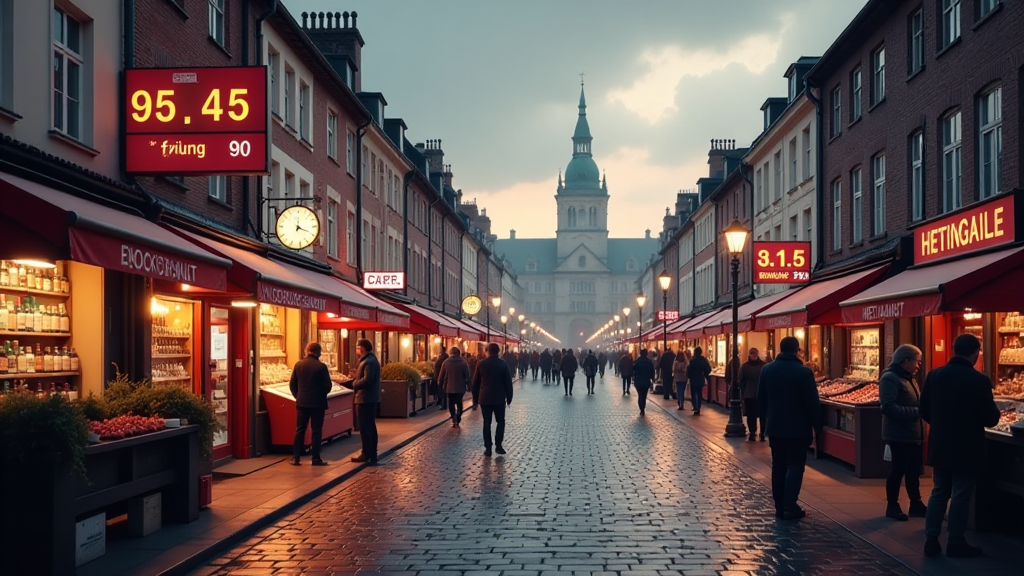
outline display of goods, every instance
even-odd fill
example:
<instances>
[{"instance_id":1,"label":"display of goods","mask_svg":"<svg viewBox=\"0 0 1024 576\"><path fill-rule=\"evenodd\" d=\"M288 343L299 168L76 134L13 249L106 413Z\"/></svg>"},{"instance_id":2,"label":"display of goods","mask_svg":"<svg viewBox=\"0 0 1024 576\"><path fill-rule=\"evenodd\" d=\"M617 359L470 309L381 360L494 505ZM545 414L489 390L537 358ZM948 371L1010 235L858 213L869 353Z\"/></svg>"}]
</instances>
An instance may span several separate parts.
<instances>
[{"instance_id":1,"label":"display of goods","mask_svg":"<svg viewBox=\"0 0 1024 576\"><path fill-rule=\"evenodd\" d=\"M1008 407L1000 409L1000 419L998 424L990 429L1000 432L1010 433L1009 427L1016 422L1024 422L1024 404L1018 404Z\"/></svg>"},{"instance_id":2,"label":"display of goods","mask_svg":"<svg viewBox=\"0 0 1024 576\"><path fill-rule=\"evenodd\" d=\"M98 435L100 440L116 440L138 435L155 432L165 429L164 419L160 417L145 417L128 414L100 421L89 421L90 431Z\"/></svg>"},{"instance_id":3,"label":"display of goods","mask_svg":"<svg viewBox=\"0 0 1024 576\"><path fill-rule=\"evenodd\" d=\"M830 400L853 404L877 404L879 401L879 388L877 382L869 382L862 387L849 392L831 397Z\"/></svg>"},{"instance_id":4,"label":"display of goods","mask_svg":"<svg viewBox=\"0 0 1024 576\"><path fill-rule=\"evenodd\" d=\"M290 381L291 373L291 369L285 364L280 362L274 363L265 362L260 365L260 384L263 386Z\"/></svg>"},{"instance_id":5,"label":"display of goods","mask_svg":"<svg viewBox=\"0 0 1024 576\"><path fill-rule=\"evenodd\" d=\"M998 362L1001 364L1024 364L1024 348L1018 347L1007 347L1000 350Z\"/></svg>"},{"instance_id":6,"label":"display of goods","mask_svg":"<svg viewBox=\"0 0 1024 576\"><path fill-rule=\"evenodd\" d=\"M878 368L854 368L849 371L848 378L866 380L875 380L878 376Z\"/></svg>"},{"instance_id":7,"label":"display of goods","mask_svg":"<svg viewBox=\"0 0 1024 576\"><path fill-rule=\"evenodd\" d=\"M994 389L994 395L998 397L1011 398L1020 400L1024 400L1024 373L1015 375L1012 379L1003 378L999 380Z\"/></svg>"},{"instance_id":8,"label":"display of goods","mask_svg":"<svg viewBox=\"0 0 1024 576\"><path fill-rule=\"evenodd\" d=\"M863 384L867 381L862 379L842 378L835 378L837 379L825 380L817 384L819 397L829 397L845 393Z\"/></svg>"}]
</instances>

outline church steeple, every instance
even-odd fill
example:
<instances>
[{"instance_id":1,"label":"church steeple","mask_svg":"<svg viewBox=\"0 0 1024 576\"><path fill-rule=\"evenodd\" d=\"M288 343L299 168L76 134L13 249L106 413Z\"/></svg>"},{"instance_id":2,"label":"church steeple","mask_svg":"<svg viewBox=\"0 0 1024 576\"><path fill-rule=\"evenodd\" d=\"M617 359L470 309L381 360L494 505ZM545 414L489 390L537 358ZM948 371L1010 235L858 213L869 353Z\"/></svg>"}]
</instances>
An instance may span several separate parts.
<instances>
[{"instance_id":1,"label":"church steeple","mask_svg":"<svg viewBox=\"0 0 1024 576\"><path fill-rule=\"evenodd\" d=\"M602 194L599 170L592 156L592 137L586 113L586 102L584 85L581 80L581 89L578 108L578 118L572 138L573 144L573 155L565 171L564 189L560 189L559 193L578 194Z\"/></svg>"},{"instance_id":2,"label":"church steeple","mask_svg":"<svg viewBox=\"0 0 1024 576\"><path fill-rule=\"evenodd\" d=\"M574 147L573 157L583 155L590 156L592 138L586 115L586 104L584 87L581 80L581 90L578 108L579 108L578 118L573 137Z\"/></svg>"}]
</instances>

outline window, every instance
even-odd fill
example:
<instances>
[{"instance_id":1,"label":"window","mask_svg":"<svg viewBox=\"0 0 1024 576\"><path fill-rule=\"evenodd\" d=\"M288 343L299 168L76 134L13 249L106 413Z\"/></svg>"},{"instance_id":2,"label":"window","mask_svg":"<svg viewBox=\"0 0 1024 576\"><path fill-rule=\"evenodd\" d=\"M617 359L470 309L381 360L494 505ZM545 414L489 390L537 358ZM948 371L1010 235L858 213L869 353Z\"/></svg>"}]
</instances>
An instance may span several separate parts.
<instances>
[{"instance_id":1,"label":"window","mask_svg":"<svg viewBox=\"0 0 1024 576\"><path fill-rule=\"evenodd\" d=\"M851 122L855 121L861 118L862 79L862 72L860 67L857 67L851 75Z\"/></svg>"},{"instance_id":2,"label":"window","mask_svg":"<svg viewBox=\"0 0 1024 576\"><path fill-rule=\"evenodd\" d=\"M804 227L806 234L804 238L805 241L812 241L813 224L812 220L811 209L807 208L803 210L802 216L803 216Z\"/></svg>"},{"instance_id":3,"label":"window","mask_svg":"<svg viewBox=\"0 0 1024 576\"><path fill-rule=\"evenodd\" d=\"M221 46L225 46L225 19L224 21L225 0L209 0L209 36Z\"/></svg>"},{"instance_id":4,"label":"window","mask_svg":"<svg viewBox=\"0 0 1024 576\"><path fill-rule=\"evenodd\" d=\"M851 240L854 244L862 241L862 170L858 168L851 172L851 191L852 195L851 212Z\"/></svg>"},{"instance_id":5,"label":"window","mask_svg":"<svg viewBox=\"0 0 1024 576\"><path fill-rule=\"evenodd\" d=\"M632 271L636 270L636 263L635 259L631 258L627 260L626 268L628 271Z\"/></svg>"},{"instance_id":6,"label":"window","mask_svg":"<svg viewBox=\"0 0 1024 576\"><path fill-rule=\"evenodd\" d=\"M909 60L909 74L912 75L918 72L923 68L924 48L923 10L919 9L911 15L909 23L910 47L908 54Z\"/></svg>"},{"instance_id":7,"label":"window","mask_svg":"<svg viewBox=\"0 0 1024 576\"><path fill-rule=\"evenodd\" d=\"M789 184L789 188L792 189L796 188L797 182L798 163L797 144L795 136L789 143L789 157L790 163Z\"/></svg>"},{"instance_id":8,"label":"window","mask_svg":"<svg viewBox=\"0 0 1024 576\"><path fill-rule=\"evenodd\" d=\"M284 118L286 125L293 126L294 118L293 110L294 102L294 89L295 73L286 67L285 74L284 99Z\"/></svg>"},{"instance_id":9,"label":"window","mask_svg":"<svg viewBox=\"0 0 1024 576\"><path fill-rule=\"evenodd\" d=\"M54 66L53 71L53 106L52 115L53 129L78 140L82 140L82 105L83 87L82 70L83 66L82 49L82 33L80 23L59 8L54 10L53 35Z\"/></svg>"},{"instance_id":10,"label":"window","mask_svg":"<svg viewBox=\"0 0 1024 576\"><path fill-rule=\"evenodd\" d=\"M269 88L271 109L273 113L280 115L280 98L278 82L278 68L280 60L280 56L277 52L269 51L268 56Z\"/></svg>"},{"instance_id":11,"label":"window","mask_svg":"<svg viewBox=\"0 0 1024 576\"><path fill-rule=\"evenodd\" d=\"M355 264L356 256L355 231L355 215L351 212L347 212L346 231L346 259L349 264Z\"/></svg>"},{"instance_id":12,"label":"window","mask_svg":"<svg viewBox=\"0 0 1024 576\"><path fill-rule=\"evenodd\" d=\"M885 50L884 45L872 54L873 71L872 102L873 105L880 103L885 97Z\"/></svg>"},{"instance_id":13,"label":"window","mask_svg":"<svg viewBox=\"0 0 1024 576\"><path fill-rule=\"evenodd\" d=\"M873 218L873 235L879 235L885 232L885 174L886 170L885 153L876 155L873 159L872 164L873 177L874 181L872 203L873 201L873 208L872 212Z\"/></svg>"},{"instance_id":14,"label":"window","mask_svg":"<svg viewBox=\"0 0 1024 576\"><path fill-rule=\"evenodd\" d=\"M598 225L597 220L597 207L589 207L589 226L595 229Z\"/></svg>"},{"instance_id":15,"label":"window","mask_svg":"<svg viewBox=\"0 0 1024 576\"><path fill-rule=\"evenodd\" d=\"M795 241L799 240L799 231L798 218L795 214L789 217L789 226L790 240Z\"/></svg>"},{"instance_id":16,"label":"window","mask_svg":"<svg viewBox=\"0 0 1024 576\"><path fill-rule=\"evenodd\" d=\"M581 255L578 259L578 266L581 268L585 268L587 264L587 259L585 255Z\"/></svg>"},{"instance_id":17,"label":"window","mask_svg":"<svg viewBox=\"0 0 1024 576\"><path fill-rule=\"evenodd\" d=\"M333 111L328 111L326 132L327 138L327 153L329 157L337 159L337 117Z\"/></svg>"},{"instance_id":18,"label":"window","mask_svg":"<svg viewBox=\"0 0 1024 576\"><path fill-rule=\"evenodd\" d=\"M763 191L763 174L761 169L757 169L755 176L755 180L757 188L756 195L756 211L761 211L765 206L765 201Z\"/></svg>"},{"instance_id":19,"label":"window","mask_svg":"<svg viewBox=\"0 0 1024 576\"><path fill-rule=\"evenodd\" d=\"M355 135L352 131L347 131L346 150L346 170L349 175L354 175L355 165Z\"/></svg>"},{"instance_id":20,"label":"window","mask_svg":"<svg viewBox=\"0 0 1024 576\"><path fill-rule=\"evenodd\" d=\"M773 157L775 171L774 172L774 188L772 196L773 201L781 198L782 193L783 175L783 166L781 150L774 154L774 159Z\"/></svg>"},{"instance_id":21,"label":"window","mask_svg":"<svg viewBox=\"0 0 1024 576\"><path fill-rule=\"evenodd\" d=\"M372 268L372 264L369 260L370 252L369 253L370 245L368 233L370 225L368 220L364 219L362 224L360 244L360 248L361 262L364 267Z\"/></svg>"},{"instance_id":22,"label":"window","mask_svg":"<svg viewBox=\"0 0 1024 576\"><path fill-rule=\"evenodd\" d=\"M361 150L361 157L360 180L363 186L369 186L372 182L367 183L367 166L369 153L367 147L363 146Z\"/></svg>"},{"instance_id":23,"label":"window","mask_svg":"<svg viewBox=\"0 0 1024 576\"><path fill-rule=\"evenodd\" d=\"M978 0L978 19L982 18L993 12L999 4L1001 0Z\"/></svg>"},{"instance_id":24,"label":"window","mask_svg":"<svg viewBox=\"0 0 1024 576\"><path fill-rule=\"evenodd\" d=\"M328 203L326 232L327 236L327 250L328 256L336 258L338 254L338 241L337 218L338 204L332 200L329 200Z\"/></svg>"},{"instance_id":25,"label":"window","mask_svg":"<svg viewBox=\"0 0 1024 576\"><path fill-rule=\"evenodd\" d=\"M208 177L208 196L213 199L217 200L221 202L227 203L227 177L223 175L222 175Z\"/></svg>"},{"instance_id":26,"label":"window","mask_svg":"<svg viewBox=\"0 0 1024 576\"><path fill-rule=\"evenodd\" d=\"M306 117L310 110L310 105L309 101L310 91L309 86L300 81L298 104L298 130L300 138L308 142L310 140L309 129L309 119Z\"/></svg>"},{"instance_id":27,"label":"window","mask_svg":"<svg viewBox=\"0 0 1024 576\"><path fill-rule=\"evenodd\" d=\"M842 120L841 100L842 96L841 91L841 87L837 86L831 93L831 99L832 119L830 136L834 138L841 134Z\"/></svg>"},{"instance_id":28,"label":"window","mask_svg":"<svg viewBox=\"0 0 1024 576\"><path fill-rule=\"evenodd\" d=\"M979 175L978 182L979 198L983 199L999 193L1001 188L1001 155L1002 151L1001 128L1001 87L998 87L981 96L979 103L978 117L979 131Z\"/></svg>"},{"instance_id":29,"label":"window","mask_svg":"<svg viewBox=\"0 0 1024 576\"><path fill-rule=\"evenodd\" d=\"M811 172L812 148L810 126L803 128L802 136L802 140L804 151L804 162L802 174L802 180L805 181L810 178Z\"/></svg>"},{"instance_id":30,"label":"window","mask_svg":"<svg viewBox=\"0 0 1024 576\"><path fill-rule=\"evenodd\" d=\"M943 148L943 212L949 212L962 206L961 186L962 169L961 154L962 139L961 124L961 114L959 111L946 117L942 122L943 130L942 138Z\"/></svg>"},{"instance_id":31,"label":"window","mask_svg":"<svg viewBox=\"0 0 1024 576\"><path fill-rule=\"evenodd\" d=\"M576 211L575 207L569 207L567 219L568 219L568 227L572 228L576 226L577 217L576 216Z\"/></svg>"},{"instance_id":32,"label":"window","mask_svg":"<svg viewBox=\"0 0 1024 576\"><path fill-rule=\"evenodd\" d=\"M923 161L923 132L920 131L911 136L910 147L910 170L911 214L912 220L920 220L924 218L924 184Z\"/></svg>"},{"instance_id":33,"label":"window","mask_svg":"<svg viewBox=\"0 0 1024 576\"><path fill-rule=\"evenodd\" d=\"M944 49L960 38L960 0L942 0L942 33L940 49Z\"/></svg>"}]
</instances>

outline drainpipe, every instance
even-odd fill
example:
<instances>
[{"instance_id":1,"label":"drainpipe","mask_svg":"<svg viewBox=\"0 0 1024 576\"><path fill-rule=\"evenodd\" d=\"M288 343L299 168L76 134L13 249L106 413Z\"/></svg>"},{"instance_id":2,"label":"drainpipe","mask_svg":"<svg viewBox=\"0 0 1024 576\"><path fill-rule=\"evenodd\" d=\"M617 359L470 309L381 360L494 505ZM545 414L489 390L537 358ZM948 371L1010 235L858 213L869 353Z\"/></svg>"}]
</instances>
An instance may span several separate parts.
<instances>
[{"instance_id":1,"label":"drainpipe","mask_svg":"<svg viewBox=\"0 0 1024 576\"><path fill-rule=\"evenodd\" d=\"M805 75L804 82L805 92L809 100L814 104L816 111L816 150L815 197L817 206L816 225L817 229L816 236L818 251L814 268L816 270L821 268L824 263L825 244L824 221L824 193L822 182L824 168L823 155L823 109L821 100L815 96L812 90L813 86Z\"/></svg>"},{"instance_id":2,"label":"drainpipe","mask_svg":"<svg viewBox=\"0 0 1024 576\"><path fill-rule=\"evenodd\" d=\"M263 229L262 214L258 215L255 225L250 210L251 194L249 178L243 178L243 217L257 240L263 240ZM255 65L263 65L263 35L262 30L264 22L278 10L278 0L270 0L270 6L268 10L258 16L255 25L256 34L255 41ZM248 42L248 33L243 31L243 63L247 62L249 57ZM263 193L263 176L256 176L256 187L259 196ZM247 29L248 23L248 1L243 8L246 12L243 18L243 30ZM271 152L270 147L268 146L268 159ZM271 112L267 110L268 117Z\"/></svg>"},{"instance_id":3,"label":"drainpipe","mask_svg":"<svg viewBox=\"0 0 1024 576\"><path fill-rule=\"evenodd\" d=\"M465 274L465 263L463 262L464 250L464 240L466 232L462 231L459 237L459 249L458 253L459 263L459 271L458 302L457 313L461 318L461 302L466 295L463 293Z\"/></svg>"},{"instance_id":4,"label":"drainpipe","mask_svg":"<svg viewBox=\"0 0 1024 576\"><path fill-rule=\"evenodd\" d=\"M409 268L409 220L408 216L409 200L409 184L415 173L415 168L403 175L403 272L406 279L403 295L408 297L408 293L410 281Z\"/></svg>"},{"instance_id":5,"label":"drainpipe","mask_svg":"<svg viewBox=\"0 0 1024 576\"><path fill-rule=\"evenodd\" d=\"M356 278L357 284L362 285L362 276L364 268L363 253L364 248L362 239L363 227L362 200L363 195L362 140L367 128L373 121L372 116L366 123L358 127L356 134L356 184L357 188L356 201L356 210L357 214L356 225L356 239L358 247L356 255Z\"/></svg>"},{"instance_id":6,"label":"drainpipe","mask_svg":"<svg viewBox=\"0 0 1024 576\"><path fill-rule=\"evenodd\" d=\"M754 211L754 203L753 184L747 174L746 169L750 167L750 166L741 160L738 169L740 175L747 184L751 192L750 197L750 212L751 216L750 245L752 247L753 235ZM751 280L750 289L750 296L752 300L755 297L754 290L754 282ZM753 253L752 248L751 251Z\"/></svg>"}]
</instances>

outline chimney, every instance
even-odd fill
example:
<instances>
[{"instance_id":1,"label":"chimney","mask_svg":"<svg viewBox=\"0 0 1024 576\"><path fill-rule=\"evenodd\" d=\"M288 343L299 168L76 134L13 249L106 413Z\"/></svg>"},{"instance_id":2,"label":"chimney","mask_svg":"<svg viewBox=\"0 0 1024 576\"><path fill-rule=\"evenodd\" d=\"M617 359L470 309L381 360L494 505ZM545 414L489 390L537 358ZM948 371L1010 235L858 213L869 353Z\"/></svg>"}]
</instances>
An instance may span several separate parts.
<instances>
[{"instance_id":1,"label":"chimney","mask_svg":"<svg viewBox=\"0 0 1024 576\"><path fill-rule=\"evenodd\" d=\"M645 232L645 239L651 239L651 231L650 229L646 229Z\"/></svg>"},{"instance_id":2,"label":"chimney","mask_svg":"<svg viewBox=\"0 0 1024 576\"><path fill-rule=\"evenodd\" d=\"M429 170L432 173L442 173L444 169L443 161L444 157L440 139L432 139L426 141L425 149L423 151L428 160Z\"/></svg>"},{"instance_id":3,"label":"chimney","mask_svg":"<svg viewBox=\"0 0 1024 576\"><path fill-rule=\"evenodd\" d=\"M698 204L698 194L691 190L680 190L677 194L675 209L676 216L680 225L688 220Z\"/></svg>"},{"instance_id":4,"label":"chimney","mask_svg":"<svg viewBox=\"0 0 1024 576\"><path fill-rule=\"evenodd\" d=\"M449 188L453 188L452 184L453 180L453 175L450 164L446 164L443 168L443 177L444 185Z\"/></svg>"},{"instance_id":5,"label":"chimney","mask_svg":"<svg viewBox=\"0 0 1024 576\"><path fill-rule=\"evenodd\" d=\"M357 13L345 11L341 13L302 12L302 29L338 74L346 81L353 92L361 92L361 49L365 43L356 25ZM307 26L307 17L310 21Z\"/></svg>"},{"instance_id":6,"label":"chimney","mask_svg":"<svg viewBox=\"0 0 1024 576\"><path fill-rule=\"evenodd\" d=\"M724 178L725 174L724 169L724 158L730 151L735 150L735 139L712 139L710 148L708 161L709 167L709 178Z\"/></svg>"},{"instance_id":7,"label":"chimney","mask_svg":"<svg viewBox=\"0 0 1024 576\"><path fill-rule=\"evenodd\" d=\"M515 229L511 229L510 232L510 239L514 240L515 238L516 240L516 231Z\"/></svg>"}]
</instances>

